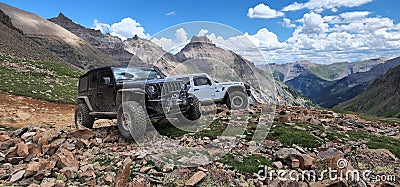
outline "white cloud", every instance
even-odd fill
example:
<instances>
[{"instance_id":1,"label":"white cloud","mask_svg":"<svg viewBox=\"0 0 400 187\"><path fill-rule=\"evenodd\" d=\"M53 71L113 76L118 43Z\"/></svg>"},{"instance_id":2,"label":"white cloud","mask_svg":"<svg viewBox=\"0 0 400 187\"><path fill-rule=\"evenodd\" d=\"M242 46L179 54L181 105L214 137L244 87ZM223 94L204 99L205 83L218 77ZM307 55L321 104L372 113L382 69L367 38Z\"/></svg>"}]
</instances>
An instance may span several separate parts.
<instances>
[{"instance_id":1,"label":"white cloud","mask_svg":"<svg viewBox=\"0 0 400 187\"><path fill-rule=\"evenodd\" d=\"M287 28L295 28L296 26L296 25L292 23L290 19L286 18L283 18L283 21L282 26L283 26Z\"/></svg>"},{"instance_id":2,"label":"white cloud","mask_svg":"<svg viewBox=\"0 0 400 187\"><path fill-rule=\"evenodd\" d=\"M270 7L264 4L258 4L253 8L249 8L248 11L247 16L250 18L263 18L263 19L280 17L284 16L284 13L270 8Z\"/></svg>"},{"instance_id":3,"label":"white cloud","mask_svg":"<svg viewBox=\"0 0 400 187\"><path fill-rule=\"evenodd\" d=\"M172 16L176 15L176 12L174 11L172 11L165 14L167 16Z\"/></svg>"},{"instance_id":4,"label":"white cloud","mask_svg":"<svg viewBox=\"0 0 400 187\"><path fill-rule=\"evenodd\" d=\"M319 14L313 12L305 14L302 19L296 20L302 24L297 26L292 35L285 41L279 41L277 35L266 28L262 28L256 34L252 34L245 33L242 35L225 39L214 34L207 35L214 43L218 43L226 48L236 52L253 62L258 63L287 63L302 60L306 60L317 63L353 62L377 57L381 56L392 57L398 56L400 52L400 24L394 24L392 19L381 17L369 17L372 13L365 11L359 12L347 12L337 15L327 16L323 17ZM290 19L284 17L283 25L293 24Z\"/></svg>"},{"instance_id":5,"label":"white cloud","mask_svg":"<svg viewBox=\"0 0 400 187\"><path fill-rule=\"evenodd\" d=\"M114 23L111 25L104 23L99 23L98 20L94 20L94 26L93 24L94 29L99 30L103 33L109 33L114 36L116 36L122 39L123 40L127 40L125 39L130 38L136 35L142 38L148 39L150 36L147 32L146 34L144 29L140 24L140 23L133 19L129 17L125 18L123 18L120 22Z\"/></svg>"},{"instance_id":6,"label":"white cloud","mask_svg":"<svg viewBox=\"0 0 400 187\"><path fill-rule=\"evenodd\" d=\"M312 13L307 13L303 16L303 20L302 32L310 34L317 33L322 33L327 31L329 27L329 25L328 24L324 22L324 20L321 15L311 12Z\"/></svg>"},{"instance_id":7,"label":"white cloud","mask_svg":"<svg viewBox=\"0 0 400 187\"><path fill-rule=\"evenodd\" d=\"M186 31L182 28L180 28L176 30L175 35L175 39L173 40L169 38L161 37L163 38L155 38L151 39L151 41L162 47L165 50L169 52L174 54L178 52L189 42Z\"/></svg>"},{"instance_id":8,"label":"white cloud","mask_svg":"<svg viewBox=\"0 0 400 187\"><path fill-rule=\"evenodd\" d=\"M197 35L200 36L205 36L208 32L209 31L205 29L201 29Z\"/></svg>"},{"instance_id":9,"label":"white cloud","mask_svg":"<svg viewBox=\"0 0 400 187\"><path fill-rule=\"evenodd\" d=\"M355 11L353 12L346 12L339 15L342 18L346 21L350 22L353 21L358 21L365 18L367 16L372 12L364 11Z\"/></svg>"},{"instance_id":10,"label":"white cloud","mask_svg":"<svg viewBox=\"0 0 400 187\"><path fill-rule=\"evenodd\" d=\"M316 11L317 12L321 12L326 9L331 9L332 12L336 12L338 7L355 7L363 5L372 1L373 0L309 0L308 2L304 3L298 3L296 2L287 6L282 9L282 11L295 11L303 9L307 9Z\"/></svg>"}]
</instances>

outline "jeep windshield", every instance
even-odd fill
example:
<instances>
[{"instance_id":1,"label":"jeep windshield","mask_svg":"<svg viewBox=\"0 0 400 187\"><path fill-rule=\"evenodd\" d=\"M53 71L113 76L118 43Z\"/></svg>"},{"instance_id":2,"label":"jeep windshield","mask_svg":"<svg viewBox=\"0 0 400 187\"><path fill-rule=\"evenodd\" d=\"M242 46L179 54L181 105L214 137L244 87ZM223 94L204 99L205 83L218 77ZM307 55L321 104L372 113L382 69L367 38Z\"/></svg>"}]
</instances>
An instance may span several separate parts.
<instances>
[{"instance_id":1,"label":"jeep windshield","mask_svg":"<svg viewBox=\"0 0 400 187\"><path fill-rule=\"evenodd\" d=\"M146 80L157 79L161 79L163 78L154 68L148 67L139 67L141 68L135 67L113 67L112 70L116 80L118 81L125 80Z\"/></svg>"}]
</instances>

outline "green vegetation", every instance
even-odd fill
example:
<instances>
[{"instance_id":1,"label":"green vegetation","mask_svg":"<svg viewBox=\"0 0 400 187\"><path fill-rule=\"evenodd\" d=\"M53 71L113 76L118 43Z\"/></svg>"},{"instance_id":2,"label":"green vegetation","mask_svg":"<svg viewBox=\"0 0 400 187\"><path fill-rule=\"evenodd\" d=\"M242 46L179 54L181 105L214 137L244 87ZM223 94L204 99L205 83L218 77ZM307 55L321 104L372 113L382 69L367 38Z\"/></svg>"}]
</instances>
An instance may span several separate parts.
<instances>
[{"instance_id":1,"label":"green vegetation","mask_svg":"<svg viewBox=\"0 0 400 187\"><path fill-rule=\"evenodd\" d=\"M284 74L276 70L274 70L273 75L273 76L275 80L283 82L285 77Z\"/></svg>"},{"instance_id":2,"label":"green vegetation","mask_svg":"<svg viewBox=\"0 0 400 187\"><path fill-rule=\"evenodd\" d=\"M26 96L50 101L54 102L69 103L75 103L75 99L77 94L77 84L78 78L81 72L69 66L61 64L49 62L35 61L13 58L6 56L0 56L0 90L12 93L16 95ZM9 65L2 65L7 64Z\"/></svg>"},{"instance_id":3,"label":"green vegetation","mask_svg":"<svg viewBox=\"0 0 400 187\"><path fill-rule=\"evenodd\" d=\"M398 139L393 138L384 136L378 136L372 135L362 132L348 132L347 134L349 135L351 140L356 141L360 140L361 139L365 139L369 141L365 144L371 149L386 149L397 156L399 159L400 157L400 140Z\"/></svg>"},{"instance_id":4,"label":"green vegetation","mask_svg":"<svg viewBox=\"0 0 400 187\"><path fill-rule=\"evenodd\" d=\"M214 121L208 128L210 129L200 131L195 134L195 138L199 138L208 137L211 139L215 139L223 133L227 126L228 125L219 121Z\"/></svg>"},{"instance_id":5,"label":"green vegetation","mask_svg":"<svg viewBox=\"0 0 400 187\"><path fill-rule=\"evenodd\" d=\"M295 128L291 126L288 126L283 123L274 123L275 127L272 128L270 133L268 134L267 139L269 139L276 140L280 142L285 146L291 146L294 144L304 147L315 148L315 147L319 147L321 146L321 142L308 131L312 131L315 129L319 129L320 127L314 125L308 124L297 124L297 126L302 127L306 126L306 130L300 130Z\"/></svg>"},{"instance_id":6,"label":"green vegetation","mask_svg":"<svg viewBox=\"0 0 400 187\"><path fill-rule=\"evenodd\" d=\"M101 166L109 166L114 160L114 159L107 155L102 156L104 157L97 158L95 159L95 163L100 163Z\"/></svg>"},{"instance_id":7,"label":"green vegetation","mask_svg":"<svg viewBox=\"0 0 400 187\"><path fill-rule=\"evenodd\" d=\"M332 67L328 65L317 65L313 67L309 67L308 70L309 70L314 74L321 78L326 80L331 81L335 79L339 76L339 73L344 71L347 67L347 64L345 63L335 63L335 67Z\"/></svg>"},{"instance_id":8,"label":"green vegetation","mask_svg":"<svg viewBox=\"0 0 400 187\"><path fill-rule=\"evenodd\" d=\"M264 169L260 166L272 166L272 161L264 157L264 156L252 154L253 155L246 155L226 154L221 160L221 162L236 169L238 171L243 174L250 174L257 173L258 171Z\"/></svg>"},{"instance_id":9,"label":"green vegetation","mask_svg":"<svg viewBox=\"0 0 400 187\"><path fill-rule=\"evenodd\" d=\"M222 134L227 126L228 125L219 121L215 121L210 125L209 125L207 129L204 129L195 133L193 137L198 138L208 137L211 139L215 139ZM183 135L189 133L185 131L180 129L169 123L165 124L155 125L155 127L160 134L164 136L167 136L173 138L178 138L183 136Z\"/></svg>"},{"instance_id":10,"label":"green vegetation","mask_svg":"<svg viewBox=\"0 0 400 187\"><path fill-rule=\"evenodd\" d=\"M0 129L8 131L13 131L19 129L15 127L5 126L0 124Z\"/></svg>"},{"instance_id":11,"label":"green vegetation","mask_svg":"<svg viewBox=\"0 0 400 187\"><path fill-rule=\"evenodd\" d=\"M167 136L173 138L177 138L181 137L188 132L185 131L177 128L175 126L169 123L162 124L155 124L154 126L158 133L164 136Z\"/></svg>"}]
</instances>

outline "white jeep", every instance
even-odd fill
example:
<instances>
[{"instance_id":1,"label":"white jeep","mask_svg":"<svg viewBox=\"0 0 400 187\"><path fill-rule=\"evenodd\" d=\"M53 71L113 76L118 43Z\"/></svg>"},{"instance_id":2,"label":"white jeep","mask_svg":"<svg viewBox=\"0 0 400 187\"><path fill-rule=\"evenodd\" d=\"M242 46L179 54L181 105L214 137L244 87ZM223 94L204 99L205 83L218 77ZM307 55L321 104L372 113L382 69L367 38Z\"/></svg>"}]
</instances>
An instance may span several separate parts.
<instances>
[{"instance_id":1,"label":"white jeep","mask_svg":"<svg viewBox=\"0 0 400 187\"><path fill-rule=\"evenodd\" d=\"M183 75L168 77L167 79L171 78L180 80L184 83L188 93L196 96L199 101L204 105L215 103L225 103L229 109L237 110L238 109L244 109L248 106L249 102L248 98L251 94L249 86L241 82L224 82L220 83L216 81L211 78L205 73L200 73L198 74L191 74Z\"/></svg>"}]
</instances>

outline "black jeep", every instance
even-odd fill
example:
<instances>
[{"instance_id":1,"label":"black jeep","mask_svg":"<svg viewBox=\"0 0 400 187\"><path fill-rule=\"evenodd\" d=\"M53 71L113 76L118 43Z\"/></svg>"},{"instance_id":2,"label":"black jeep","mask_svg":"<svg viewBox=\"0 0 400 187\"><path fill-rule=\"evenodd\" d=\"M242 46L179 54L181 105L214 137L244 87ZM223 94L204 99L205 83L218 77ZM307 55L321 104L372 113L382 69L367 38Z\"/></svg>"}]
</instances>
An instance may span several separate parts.
<instances>
[{"instance_id":1,"label":"black jeep","mask_svg":"<svg viewBox=\"0 0 400 187\"><path fill-rule=\"evenodd\" d=\"M145 134L146 126L150 121L155 122L163 118L173 116L184 122L193 121L199 119L201 115L199 103L194 95L190 97L180 81L165 79L165 75L155 67L141 67L115 66L113 67L105 67L92 70L81 76L79 80L78 90L77 105L75 116L75 122L77 129L79 125L89 128L93 128L94 119L117 119L118 128L123 137L130 140L140 138Z\"/></svg>"}]
</instances>

